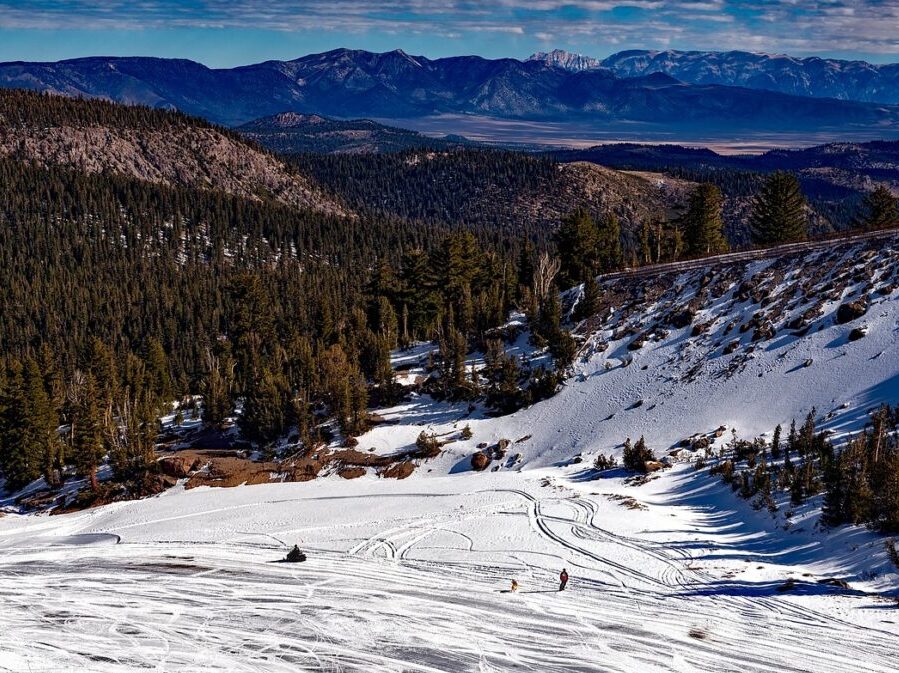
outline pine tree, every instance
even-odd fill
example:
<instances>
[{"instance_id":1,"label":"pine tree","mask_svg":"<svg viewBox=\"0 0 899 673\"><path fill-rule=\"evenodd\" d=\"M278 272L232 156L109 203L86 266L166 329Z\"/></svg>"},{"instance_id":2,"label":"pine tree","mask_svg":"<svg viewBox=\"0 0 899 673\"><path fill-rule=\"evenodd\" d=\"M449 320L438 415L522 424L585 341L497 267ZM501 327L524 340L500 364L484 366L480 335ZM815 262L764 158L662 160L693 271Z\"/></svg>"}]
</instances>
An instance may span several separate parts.
<instances>
[{"instance_id":1,"label":"pine tree","mask_svg":"<svg viewBox=\"0 0 899 673\"><path fill-rule=\"evenodd\" d=\"M774 432L771 445L771 454L772 458L776 460L780 458L781 450L781 442L782 428L780 424L778 424L775 429Z\"/></svg>"},{"instance_id":2,"label":"pine tree","mask_svg":"<svg viewBox=\"0 0 899 673\"><path fill-rule=\"evenodd\" d=\"M245 436L264 445L268 445L283 435L286 429L286 387L284 381L266 368L261 368L249 383L243 397L243 407L238 423Z\"/></svg>"},{"instance_id":3,"label":"pine tree","mask_svg":"<svg viewBox=\"0 0 899 673\"><path fill-rule=\"evenodd\" d=\"M368 428L368 415L367 411L368 403L368 390L363 374L356 368L350 378L350 402L349 413L343 427L344 432L348 435L356 435L364 433Z\"/></svg>"},{"instance_id":4,"label":"pine tree","mask_svg":"<svg viewBox=\"0 0 899 673\"><path fill-rule=\"evenodd\" d=\"M103 438L104 425L100 399L101 391L93 374L89 373L82 375L78 375L70 388L70 399L73 409L71 427L71 450L72 460L79 475L88 477L92 490L96 492L99 486L97 478L97 470L105 453Z\"/></svg>"},{"instance_id":5,"label":"pine tree","mask_svg":"<svg viewBox=\"0 0 899 673\"><path fill-rule=\"evenodd\" d=\"M896 197L892 193L885 185L879 185L871 192L867 194L862 205L861 213L856 225L867 230L876 230L892 228L899 226L899 208Z\"/></svg>"},{"instance_id":6,"label":"pine tree","mask_svg":"<svg viewBox=\"0 0 899 673\"><path fill-rule=\"evenodd\" d=\"M572 317L577 321L593 316L599 309L600 295L600 288L593 274L589 273L584 280L584 284L583 291L579 300L575 307Z\"/></svg>"},{"instance_id":7,"label":"pine tree","mask_svg":"<svg viewBox=\"0 0 899 673\"><path fill-rule=\"evenodd\" d=\"M754 242L760 245L774 245L807 239L808 216L806 210L806 202L797 179L794 175L784 172L775 172L768 177L759 194L755 197L750 218L750 226Z\"/></svg>"},{"instance_id":8,"label":"pine tree","mask_svg":"<svg viewBox=\"0 0 899 673\"><path fill-rule=\"evenodd\" d=\"M104 440L109 449L110 461L116 478L120 480L130 480L136 483L153 468L155 461L155 445L158 424L157 409L154 394L146 388L138 392L133 399L130 393L126 394L124 400L115 408L115 412L110 411L104 420Z\"/></svg>"},{"instance_id":9,"label":"pine tree","mask_svg":"<svg viewBox=\"0 0 899 673\"><path fill-rule=\"evenodd\" d=\"M43 475L51 486L59 483L53 468L59 461L58 438L56 434L58 419L45 389L43 376L36 362L29 358L23 366L13 363L8 374L4 401L2 405L5 411L2 423L2 470L9 488L13 490L26 485Z\"/></svg>"},{"instance_id":10,"label":"pine tree","mask_svg":"<svg viewBox=\"0 0 899 673\"><path fill-rule=\"evenodd\" d=\"M295 395L292 401L292 420L296 425L300 441L306 451L313 450L318 443L318 440L315 429L315 418L309 402L308 393L301 389Z\"/></svg>"},{"instance_id":11,"label":"pine tree","mask_svg":"<svg viewBox=\"0 0 899 673\"><path fill-rule=\"evenodd\" d=\"M804 484L803 473L805 469L805 465L803 463L793 474L790 491L791 495L791 503L794 505L799 505L804 501L806 494L804 488Z\"/></svg>"},{"instance_id":12,"label":"pine tree","mask_svg":"<svg viewBox=\"0 0 899 673\"><path fill-rule=\"evenodd\" d=\"M651 245L652 234L651 231L651 223L647 220L642 220L639 239L640 245L640 264L645 265L653 264Z\"/></svg>"},{"instance_id":13,"label":"pine tree","mask_svg":"<svg viewBox=\"0 0 899 673\"><path fill-rule=\"evenodd\" d=\"M102 407L112 404L113 400L117 399L120 386L120 380L118 368L114 352L110 347L94 336L91 341L87 363L87 370L91 373L96 387L95 391L98 397L97 403Z\"/></svg>"},{"instance_id":14,"label":"pine tree","mask_svg":"<svg viewBox=\"0 0 899 673\"><path fill-rule=\"evenodd\" d=\"M27 461L27 476L32 480L43 474L48 485L54 487L61 483L61 473L57 470L61 467L62 459L61 444L57 431L59 424L58 414L54 408L46 389L44 376L35 360L29 359L25 364L23 375L24 394L24 430L22 440L22 453Z\"/></svg>"},{"instance_id":15,"label":"pine tree","mask_svg":"<svg viewBox=\"0 0 899 673\"><path fill-rule=\"evenodd\" d=\"M875 514L874 519L879 531L887 533L899 533L899 452L895 449L884 457L882 466L883 478L878 492L875 497Z\"/></svg>"},{"instance_id":16,"label":"pine tree","mask_svg":"<svg viewBox=\"0 0 899 673\"><path fill-rule=\"evenodd\" d=\"M532 242L526 239L520 247L517 269L517 283L519 290L519 299L521 298L520 293L531 288L534 278L537 254Z\"/></svg>"},{"instance_id":17,"label":"pine tree","mask_svg":"<svg viewBox=\"0 0 899 673\"><path fill-rule=\"evenodd\" d=\"M589 213L583 209L579 209L565 218L555 236L561 265L558 278L560 285L564 288L570 287L580 282L589 273L595 274L597 270L597 254L599 235L598 229Z\"/></svg>"},{"instance_id":18,"label":"pine tree","mask_svg":"<svg viewBox=\"0 0 899 673\"><path fill-rule=\"evenodd\" d=\"M3 401L0 405L3 409L2 427L0 427L0 447L2 451L0 463L9 490L15 490L27 484L39 475L39 470L36 466L39 457L30 453L26 441L26 391L21 362L10 361L5 379L6 381Z\"/></svg>"},{"instance_id":19,"label":"pine tree","mask_svg":"<svg viewBox=\"0 0 899 673\"><path fill-rule=\"evenodd\" d=\"M729 248L728 244L723 232L723 223L722 214L723 198L719 189L711 183L703 183L698 186L691 195L688 207L681 219L684 229L685 254L689 256L698 256L711 255L726 252Z\"/></svg>"},{"instance_id":20,"label":"pine tree","mask_svg":"<svg viewBox=\"0 0 899 673\"><path fill-rule=\"evenodd\" d=\"M205 355L206 369L201 385L203 396L203 422L209 426L221 428L226 420L230 415L232 410L233 373L235 365L227 352L217 356L208 348Z\"/></svg>"},{"instance_id":21,"label":"pine tree","mask_svg":"<svg viewBox=\"0 0 899 673\"><path fill-rule=\"evenodd\" d=\"M620 269L623 264L623 256L621 242L621 227L617 217L614 213L610 212L603 217L598 226L596 234L596 251L597 267L592 271L602 273L607 273Z\"/></svg>"},{"instance_id":22,"label":"pine tree","mask_svg":"<svg viewBox=\"0 0 899 673\"><path fill-rule=\"evenodd\" d=\"M149 341L147 349L146 364L146 375L148 379L150 390L158 402L167 404L174 399L174 387L171 375L168 357L159 339L154 338Z\"/></svg>"},{"instance_id":23,"label":"pine tree","mask_svg":"<svg viewBox=\"0 0 899 673\"><path fill-rule=\"evenodd\" d=\"M52 349L47 342L41 344L39 352L39 365L44 379L44 383L51 405L58 415L62 413L65 400L65 383L56 358Z\"/></svg>"},{"instance_id":24,"label":"pine tree","mask_svg":"<svg viewBox=\"0 0 899 673\"><path fill-rule=\"evenodd\" d=\"M642 435L636 443L632 445L629 437L625 442L622 457L623 465L630 470L644 473L647 471L646 462L655 460L655 456L652 450L647 447L644 437Z\"/></svg>"},{"instance_id":25,"label":"pine tree","mask_svg":"<svg viewBox=\"0 0 899 673\"><path fill-rule=\"evenodd\" d=\"M561 305L558 294L554 288L552 288L539 309L536 321L531 323L532 334L535 340L538 345L546 344L550 344L557 340L561 331Z\"/></svg>"}]
</instances>

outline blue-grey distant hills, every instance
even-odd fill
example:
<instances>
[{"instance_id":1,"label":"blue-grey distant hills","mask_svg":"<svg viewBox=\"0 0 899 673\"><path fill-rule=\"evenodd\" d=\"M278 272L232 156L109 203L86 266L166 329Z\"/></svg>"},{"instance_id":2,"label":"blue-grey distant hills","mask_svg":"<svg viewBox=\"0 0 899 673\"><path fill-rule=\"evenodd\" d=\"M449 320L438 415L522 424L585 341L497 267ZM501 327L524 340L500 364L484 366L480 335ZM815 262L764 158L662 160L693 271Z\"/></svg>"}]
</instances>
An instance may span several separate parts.
<instances>
[{"instance_id":1,"label":"blue-grey distant hills","mask_svg":"<svg viewBox=\"0 0 899 673\"><path fill-rule=\"evenodd\" d=\"M621 77L645 76L654 73L663 73L685 82L696 84L713 84L775 91L792 95L893 104L899 104L899 64L873 64L863 61L852 61L814 57L804 58L737 51L720 52L635 50L617 53L599 62L597 66L608 69ZM578 64L586 57L577 58L557 56L556 62Z\"/></svg>"},{"instance_id":2,"label":"blue-grey distant hills","mask_svg":"<svg viewBox=\"0 0 899 673\"><path fill-rule=\"evenodd\" d=\"M339 117L412 118L443 114L480 115L497 118L545 120L585 120L596 124L637 122L675 128L700 128L717 131L746 130L775 130L779 132L851 129L899 129L899 107L867 102L815 98L713 83L686 83L666 73L637 67L635 59L619 61L614 71L606 67L572 71L551 60L486 59L469 55L433 60L396 51L382 53L341 49L288 61L272 61L229 69L211 69L192 61L151 58L88 58L49 63L0 63L0 85L176 109L233 127L269 115L290 111Z\"/></svg>"}]
</instances>

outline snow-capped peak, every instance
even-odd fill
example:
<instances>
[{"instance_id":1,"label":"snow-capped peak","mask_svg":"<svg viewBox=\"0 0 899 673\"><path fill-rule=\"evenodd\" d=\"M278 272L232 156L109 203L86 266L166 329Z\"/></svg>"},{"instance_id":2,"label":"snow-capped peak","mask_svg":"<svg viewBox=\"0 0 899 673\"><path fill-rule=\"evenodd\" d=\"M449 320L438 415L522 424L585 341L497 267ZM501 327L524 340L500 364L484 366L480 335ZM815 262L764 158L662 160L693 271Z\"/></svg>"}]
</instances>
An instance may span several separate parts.
<instances>
[{"instance_id":1,"label":"snow-capped peak","mask_svg":"<svg viewBox=\"0 0 899 673\"><path fill-rule=\"evenodd\" d=\"M550 52L537 52L528 57L527 61L539 61L551 66L560 68L571 71L582 71L595 69L601 67L600 60L588 56L559 49L555 49Z\"/></svg>"}]
</instances>

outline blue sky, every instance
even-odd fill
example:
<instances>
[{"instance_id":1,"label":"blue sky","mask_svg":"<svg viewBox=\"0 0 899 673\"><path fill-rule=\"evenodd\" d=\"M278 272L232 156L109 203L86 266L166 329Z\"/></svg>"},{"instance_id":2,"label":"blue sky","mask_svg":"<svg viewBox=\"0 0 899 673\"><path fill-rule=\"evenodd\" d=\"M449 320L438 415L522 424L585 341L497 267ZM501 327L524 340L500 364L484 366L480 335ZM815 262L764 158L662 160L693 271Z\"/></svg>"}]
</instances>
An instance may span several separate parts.
<instances>
[{"instance_id":1,"label":"blue sky","mask_svg":"<svg viewBox=\"0 0 899 673\"><path fill-rule=\"evenodd\" d=\"M489 57L524 57L537 50L563 48L599 57L629 48L743 50L867 59L876 62L899 62L899 0L691 0L676 2L665 0L495 0L486 3L467 0L303 0L290 2L282 0L98 0L94 2L49 0L0 2L0 60L51 60L90 55L143 55L190 58L214 67L226 67L271 59L288 59L341 46L381 51L401 48L411 53L434 57L474 53Z\"/></svg>"}]
</instances>

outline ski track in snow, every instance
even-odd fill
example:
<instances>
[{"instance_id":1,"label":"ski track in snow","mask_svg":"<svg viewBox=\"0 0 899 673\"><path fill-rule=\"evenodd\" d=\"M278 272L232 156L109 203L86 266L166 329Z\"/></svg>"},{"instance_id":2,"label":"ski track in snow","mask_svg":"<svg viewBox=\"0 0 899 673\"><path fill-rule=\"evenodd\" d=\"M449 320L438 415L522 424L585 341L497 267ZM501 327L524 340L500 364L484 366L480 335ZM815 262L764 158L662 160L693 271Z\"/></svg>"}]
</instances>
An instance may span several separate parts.
<instances>
[{"instance_id":1,"label":"ski track in snow","mask_svg":"<svg viewBox=\"0 0 899 673\"><path fill-rule=\"evenodd\" d=\"M439 486L425 497L411 481L398 486L370 480L190 491L61 517L8 517L0 522L0 670L18 671L421 671L809 671L896 671L895 638L899 633L894 608L875 598L824 593L796 596L779 595L773 588L736 590L706 556L706 547L727 546L726 535L705 525L706 541L690 549L681 543L702 525L691 512L666 504L660 492L639 493L651 510L634 512L577 487L541 488L524 474L432 479ZM310 560L300 565L272 563L294 539L301 540ZM558 593L556 576L563 565L572 575L568 590ZM506 591L513 576L522 584L518 594Z\"/></svg>"}]
</instances>

